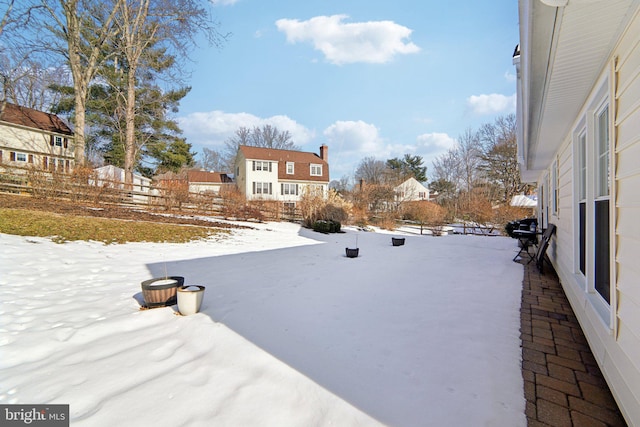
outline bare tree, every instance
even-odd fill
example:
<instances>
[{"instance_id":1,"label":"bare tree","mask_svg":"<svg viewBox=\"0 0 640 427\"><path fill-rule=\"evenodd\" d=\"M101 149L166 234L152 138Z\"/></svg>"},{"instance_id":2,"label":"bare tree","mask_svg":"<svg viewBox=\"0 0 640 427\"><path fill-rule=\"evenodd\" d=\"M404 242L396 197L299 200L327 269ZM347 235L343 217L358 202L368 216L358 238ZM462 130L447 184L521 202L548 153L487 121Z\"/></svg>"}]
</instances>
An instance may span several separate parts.
<instances>
[{"instance_id":1,"label":"bare tree","mask_svg":"<svg viewBox=\"0 0 640 427\"><path fill-rule=\"evenodd\" d=\"M58 41L52 43L50 38L45 36L41 42L42 46L66 59L73 78L75 105L74 109L75 157L76 163L81 164L85 163L85 139L86 105L90 85L103 62L108 60L116 52L109 52L106 48L111 42L117 31L114 25L114 19L118 10L119 0L44 0L40 0L42 6L48 15L42 18L42 27Z\"/></svg>"},{"instance_id":2,"label":"bare tree","mask_svg":"<svg viewBox=\"0 0 640 427\"><path fill-rule=\"evenodd\" d=\"M141 144L136 142L136 94L138 69L144 68L167 72L175 63L176 56L167 53L168 48L177 55L187 55L187 49L198 31L204 31L216 44L225 38L216 31L207 9L200 7L196 0L160 0L156 1L146 0L119 0L118 13L114 22L118 32L116 43L123 57L126 80L125 113L126 120L124 169L129 183L132 178L133 171Z\"/></svg>"},{"instance_id":3,"label":"bare tree","mask_svg":"<svg viewBox=\"0 0 640 427\"><path fill-rule=\"evenodd\" d=\"M251 129L245 127L241 127L237 129L234 136L229 138L225 142L224 160L229 170L233 170L238 149L241 145L267 148L280 149L299 151L300 147L295 144L289 131L281 131L276 127L269 124L266 124L261 127L256 126Z\"/></svg>"},{"instance_id":4,"label":"bare tree","mask_svg":"<svg viewBox=\"0 0 640 427\"><path fill-rule=\"evenodd\" d=\"M376 160L375 157L367 157L362 159L355 172L356 186L361 180L369 184L380 184L384 183L389 175L389 170L385 162L380 160Z\"/></svg>"},{"instance_id":5,"label":"bare tree","mask_svg":"<svg viewBox=\"0 0 640 427\"><path fill-rule=\"evenodd\" d=\"M484 124L479 131L479 136L483 146L482 163L481 167L484 171L488 180L497 188L500 194L497 200L501 202L508 202L514 195L526 190L529 185L521 183L517 158L516 135L516 123L515 114L500 116L492 124Z\"/></svg>"},{"instance_id":6,"label":"bare tree","mask_svg":"<svg viewBox=\"0 0 640 427\"><path fill-rule=\"evenodd\" d=\"M482 147L478 133L474 132L470 129L467 129L458 139L457 149L461 170L461 176L464 187L467 192L471 192L475 183L480 177L480 166L482 158Z\"/></svg>"},{"instance_id":7,"label":"bare tree","mask_svg":"<svg viewBox=\"0 0 640 427\"><path fill-rule=\"evenodd\" d=\"M205 169L211 171L230 171L230 169L226 169L226 164L221 153L217 150L211 149L204 147L201 156L201 160L197 162L197 166Z\"/></svg>"}]
</instances>

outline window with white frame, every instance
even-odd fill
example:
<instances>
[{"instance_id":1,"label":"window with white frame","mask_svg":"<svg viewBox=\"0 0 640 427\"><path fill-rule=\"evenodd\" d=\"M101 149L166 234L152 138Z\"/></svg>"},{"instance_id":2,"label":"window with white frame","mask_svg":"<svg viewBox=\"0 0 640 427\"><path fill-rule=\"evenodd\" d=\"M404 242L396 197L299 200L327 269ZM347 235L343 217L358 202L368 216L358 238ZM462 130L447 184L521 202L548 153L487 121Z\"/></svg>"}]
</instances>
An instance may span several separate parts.
<instances>
[{"instance_id":1,"label":"window with white frame","mask_svg":"<svg viewBox=\"0 0 640 427\"><path fill-rule=\"evenodd\" d=\"M322 165L320 164L311 164L310 167L310 175L313 176L322 176Z\"/></svg>"},{"instance_id":2,"label":"window with white frame","mask_svg":"<svg viewBox=\"0 0 640 427\"><path fill-rule=\"evenodd\" d=\"M597 111L595 119L595 139L594 144L595 170L595 176L594 219L595 232L594 237L594 287L596 291L610 305L610 221L609 214L610 192L610 150L609 125L609 107L606 103L602 108Z\"/></svg>"},{"instance_id":3,"label":"window with white frame","mask_svg":"<svg viewBox=\"0 0 640 427\"><path fill-rule=\"evenodd\" d=\"M253 194L272 194L272 183L266 182L253 182Z\"/></svg>"},{"instance_id":4,"label":"window with white frame","mask_svg":"<svg viewBox=\"0 0 640 427\"><path fill-rule=\"evenodd\" d=\"M55 136L54 139L55 146L62 147L63 145L63 138L59 136Z\"/></svg>"},{"instance_id":5,"label":"window with white frame","mask_svg":"<svg viewBox=\"0 0 640 427\"><path fill-rule=\"evenodd\" d=\"M286 174L293 175L294 173L294 162L286 162Z\"/></svg>"},{"instance_id":6,"label":"window with white frame","mask_svg":"<svg viewBox=\"0 0 640 427\"><path fill-rule=\"evenodd\" d=\"M253 170L256 171L266 171L271 172L272 170L271 162L261 161L253 161Z\"/></svg>"},{"instance_id":7,"label":"window with white frame","mask_svg":"<svg viewBox=\"0 0 640 427\"><path fill-rule=\"evenodd\" d=\"M281 194L286 195L298 195L298 184L292 183L282 183L281 186Z\"/></svg>"},{"instance_id":8,"label":"window with white frame","mask_svg":"<svg viewBox=\"0 0 640 427\"><path fill-rule=\"evenodd\" d=\"M586 131L584 128L579 134L577 140L577 163L576 167L577 177L577 203L578 207L577 212L577 235L578 241L577 250L578 268L582 275L586 275L586 210L587 188L587 138Z\"/></svg>"},{"instance_id":9,"label":"window with white frame","mask_svg":"<svg viewBox=\"0 0 640 427\"><path fill-rule=\"evenodd\" d=\"M574 242L575 272L579 281L584 283L584 289L592 305L604 320L611 326L611 296L612 292L610 276L612 270L611 247L611 229L610 212L612 176L612 143L610 135L611 123L608 84L604 82L575 131L574 136L574 161L573 165L575 220L574 233Z\"/></svg>"},{"instance_id":10,"label":"window with white frame","mask_svg":"<svg viewBox=\"0 0 640 427\"><path fill-rule=\"evenodd\" d=\"M559 212L558 211L559 192L558 177L558 163L557 159L552 163L551 178L551 183L550 181L551 189L550 195L551 199L551 205L552 213L557 216Z\"/></svg>"},{"instance_id":11,"label":"window with white frame","mask_svg":"<svg viewBox=\"0 0 640 427\"><path fill-rule=\"evenodd\" d=\"M26 153L18 152L16 152L15 155L15 160L19 162L27 162L28 157Z\"/></svg>"}]
</instances>

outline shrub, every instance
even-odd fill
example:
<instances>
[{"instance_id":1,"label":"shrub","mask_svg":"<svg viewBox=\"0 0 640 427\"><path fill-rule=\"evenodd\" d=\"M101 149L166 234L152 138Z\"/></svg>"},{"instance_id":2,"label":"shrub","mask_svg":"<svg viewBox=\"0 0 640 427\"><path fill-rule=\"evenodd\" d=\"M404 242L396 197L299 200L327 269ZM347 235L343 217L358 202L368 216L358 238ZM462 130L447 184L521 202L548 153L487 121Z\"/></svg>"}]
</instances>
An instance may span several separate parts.
<instances>
[{"instance_id":1,"label":"shrub","mask_svg":"<svg viewBox=\"0 0 640 427\"><path fill-rule=\"evenodd\" d=\"M313 223L313 230L317 232L326 233L324 234L331 233L336 233L340 232L341 228L341 223L337 221L329 220L318 220Z\"/></svg>"},{"instance_id":2,"label":"shrub","mask_svg":"<svg viewBox=\"0 0 640 427\"><path fill-rule=\"evenodd\" d=\"M318 188L306 188L304 191L300 201L299 206L303 219L303 225L312 229L315 222L319 220L342 222L348 218L351 208L351 204L347 202L334 190L329 190L326 199L322 189Z\"/></svg>"}]
</instances>

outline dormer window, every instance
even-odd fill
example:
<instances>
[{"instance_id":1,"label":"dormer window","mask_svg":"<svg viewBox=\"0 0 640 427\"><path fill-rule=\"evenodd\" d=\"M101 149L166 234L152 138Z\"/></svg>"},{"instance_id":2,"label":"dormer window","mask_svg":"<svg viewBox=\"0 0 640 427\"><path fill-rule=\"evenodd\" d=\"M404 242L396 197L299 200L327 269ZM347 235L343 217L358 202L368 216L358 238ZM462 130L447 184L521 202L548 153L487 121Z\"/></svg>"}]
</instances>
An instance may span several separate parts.
<instances>
[{"instance_id":1,"label":"dormer window","mask_svg":"<svg viewBox=\"0 0 640 427\"><path fill-rule=\"evenodd\" d=\"M286 174L291 175L295 174L294 173L294 162L287 162L286 165Z\"/></svg>"},{"instance_id":2,"label":"dormer window","mask_svg":"<svg viewBox=\"0 0 640 427\"><path fill-rule=\"evenodd\" d=\"M322 165L320 164L311 164L310 167L310 175L313 176L322 176Z\"/></svg>"}]
</instances>

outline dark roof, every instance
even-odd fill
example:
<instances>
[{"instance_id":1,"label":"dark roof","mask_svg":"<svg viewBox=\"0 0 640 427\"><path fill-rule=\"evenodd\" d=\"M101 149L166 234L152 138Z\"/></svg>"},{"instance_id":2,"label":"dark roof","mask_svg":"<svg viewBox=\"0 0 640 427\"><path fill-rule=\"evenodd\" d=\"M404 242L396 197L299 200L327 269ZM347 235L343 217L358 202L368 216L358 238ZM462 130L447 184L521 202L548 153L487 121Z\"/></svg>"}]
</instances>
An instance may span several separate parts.
<instances>
[{"instance_id":1,"label":"dark roof","mask_svg":"<svg viewBox=\"0 0 640 427\"><path fill-rule=\"evenodd\" d=\"M71 129L57 115L43 112L29 108L19 106L10 103L6 103L0 117L0 121L37 129L49 132L64 134L69 135L73 135Z\"/></svg>"},{"instance_id":2,"label":"dark roof","mask_svg":"<svg viewBox=\"0 0 640 427\"><path fill-rule=\"evenodd\" d=\"M279 180L297 180L329 182L329 164L316 153L259 147L245 146L240 145L239 149L247 160L260 160L275 161L279 162L278 175ZM322 172L322 176L310 176L309 164L319 164L323 165ZM294 174L290 175L286 174L286 162L294 162Z\"/></svg>"}]
</instances>

